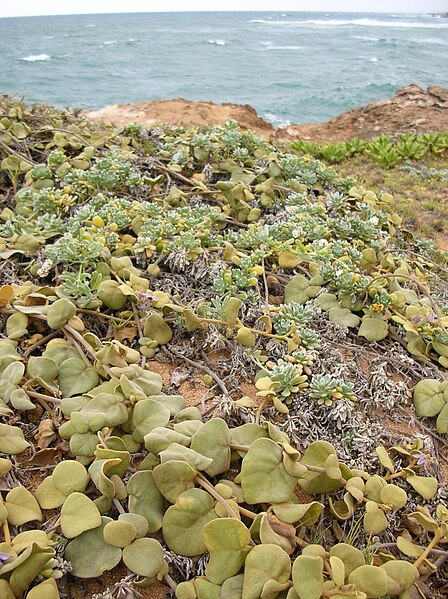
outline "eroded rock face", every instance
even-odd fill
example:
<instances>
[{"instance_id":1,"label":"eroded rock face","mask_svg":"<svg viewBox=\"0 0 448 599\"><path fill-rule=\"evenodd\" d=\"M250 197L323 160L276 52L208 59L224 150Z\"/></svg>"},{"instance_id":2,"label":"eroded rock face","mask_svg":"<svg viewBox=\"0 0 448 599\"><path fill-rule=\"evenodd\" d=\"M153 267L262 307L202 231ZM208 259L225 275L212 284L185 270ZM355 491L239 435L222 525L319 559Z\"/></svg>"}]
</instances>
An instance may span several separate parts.
<instances>
[{"instance_id":1,"label":"eroded rock face","mask_svg":"<svg viewBox=\"0 0 448 599\"><path fill-rule=\"evenodd\" d=\"M190 126L217 125L222 126L226 120L232 119L237 121L243 129L250 129L265 137L279 140L310 139L326 141L340 141L355 137L368 138L377 136L383 133L448 131L448 89L432 85L426 91L414 83L398 90L396 96L371 103L366 106L353 109L338 116L325 123L311 124L299 124L277 129L261 118L251 106L226 103L219 105L209 102L197 102L181 99L119 104L104 107L100 110L86 113L89 118L113 124L120 127L133 122L139 122L147 126L153 126L158 123L179 124Z\"/></svg>"},{"instance_id":2,"label":"eroded rock face","mask_svg":"<svg viewBox=\"0 0 448 599\"><path fill-rule=\"evenodd\" d=\"M364 107L351 110L340 115L323 124L301 125L294 125L289 127L284 131L290 139L301 137L315 139L340 141L354 137L368 138L377 136L383 133L444 131L448 131L448 89L434 86L425 90L414 84L398 89L396 96L371 103Z\"/></svg>"},{"instance_id":3,"label":"eroded rock face","mask_svg":"<svg viewBox=\"0 0 448 599\"><path fill-rule=\"evenodd\" d=\"M119 127L134 122L139 122L148 126L153 126L158 123L164 123L194 126L213 125L222 126L228 120L238 121L242 129L250 129L265 136L273 136L276 130L267 122L258 116L254 108L248 105L242 105L227 103L219 105L210 102L188 101L184 99L174 99L122 104L118 104L107 106L97 111L88 112L87 116L92 119L112 123Z\"/></svg>"}]
</instances>

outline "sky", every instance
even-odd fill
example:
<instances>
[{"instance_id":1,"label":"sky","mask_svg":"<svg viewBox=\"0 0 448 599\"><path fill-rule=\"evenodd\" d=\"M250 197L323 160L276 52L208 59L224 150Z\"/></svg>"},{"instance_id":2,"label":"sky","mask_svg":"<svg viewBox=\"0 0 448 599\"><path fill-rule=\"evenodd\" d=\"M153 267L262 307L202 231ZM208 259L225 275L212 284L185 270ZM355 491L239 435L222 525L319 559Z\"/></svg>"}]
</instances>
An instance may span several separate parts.
<instances>
[{"instance_id":1,"label":"sky","mask_svg":"<svg viewBox=\"0 0 448 599\"><path fill-rule=\"evenodd\" d=\"M288 11L367 12L380 12L393 13L398 12L411 13L448 12L448 0L125 0L0 0L0 17L71 14L114 13L142 12L189 11L238 10L283 12Z\"/></svg>"}]
</instances>

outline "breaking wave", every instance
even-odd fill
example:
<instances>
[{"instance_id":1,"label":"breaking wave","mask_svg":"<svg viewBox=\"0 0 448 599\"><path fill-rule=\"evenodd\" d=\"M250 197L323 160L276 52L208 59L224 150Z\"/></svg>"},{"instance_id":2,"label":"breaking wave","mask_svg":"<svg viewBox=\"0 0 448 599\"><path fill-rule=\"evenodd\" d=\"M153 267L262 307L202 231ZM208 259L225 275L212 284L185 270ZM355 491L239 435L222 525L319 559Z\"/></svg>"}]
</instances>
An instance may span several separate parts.
<instances>
[{"instance_id":1,"label":"breaking wave","mask_svg":"<svg viewBox=\"0 0 448 599\"><path fill-rule=\"evenodd\" d=\"M44 53L36 55L31 55L21 58L21 60L29 62L42 61L46 61L50 59L50 56Z\"/></svg>"}]
</instances>

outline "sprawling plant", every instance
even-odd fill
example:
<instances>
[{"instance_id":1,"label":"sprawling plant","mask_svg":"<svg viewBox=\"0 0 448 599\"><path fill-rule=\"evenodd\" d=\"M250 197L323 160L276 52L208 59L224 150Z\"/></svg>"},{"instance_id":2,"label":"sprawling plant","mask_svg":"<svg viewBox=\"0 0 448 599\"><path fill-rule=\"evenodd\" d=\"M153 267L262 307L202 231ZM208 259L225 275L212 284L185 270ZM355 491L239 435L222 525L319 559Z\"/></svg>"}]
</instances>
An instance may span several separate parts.
<instances>
[{"instance_id":1,"label":"sprawling plant","mask_svg":"<svg viewBox=\"0 0 448 599\"><path fill-rule=\"evenodd\" d=\"M181 599L290 599L410 597L426 588L446 552L448 515L429 444L420 438L386 447L370 432L372 457L346 449L358 435L356 413L370 398L355 376L344 376L343 361L365 353L400 343L409 353L399 355L400 367L409 368L417 417L435 418L439 439L448 432L445 369L448 365L448 315L443 289L445 257L420 240L401 241L396 231L401 222L388 193L374 194L311 157L290 154L230 122L221 128L193 129L129 125L121 133L51 107L27 106L11 98L0 99L0 185L5 197L0 226L0 255L2 262L0 364L0 526L0 596L9 599L57 599L59 578L93 579L121 564L129 571L110 596L163 582ZM196 406L188 405L183 396L165 388L151 361L171 356L201 369L206 393ZM404 139L395 148L382 138L376 145L401 157L421 151L420 140ZM370 375L386 397L395 384L377 369ZM216 351L226 354L231 367L222 371L207 360ZM28 457L42 476L30 486L26 469ZM326 145L327 159L342 157L342 148ZM340 339L347 339L344 358L333 359ZM351 155L368 146L354 141L343 150ZM434 136L424 141L441 150L445 138ZM204 405L212 393L219 399L210 410ZM300 425L314 432L310 439L299 435Z\"/></svg>"}]
</instances>

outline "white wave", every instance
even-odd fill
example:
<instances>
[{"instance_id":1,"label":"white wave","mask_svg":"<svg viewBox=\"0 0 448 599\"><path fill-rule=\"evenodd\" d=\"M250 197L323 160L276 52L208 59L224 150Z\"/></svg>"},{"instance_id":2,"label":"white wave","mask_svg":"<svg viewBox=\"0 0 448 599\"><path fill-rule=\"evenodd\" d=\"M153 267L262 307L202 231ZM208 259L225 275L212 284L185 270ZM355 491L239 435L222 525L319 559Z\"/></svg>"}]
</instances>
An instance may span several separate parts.
<instances>
[{"instance_id":1,"label":"white wave","mask_svg":"<svg viewBox=\"0 0 448 599\"><path fill-rule=\"evenodd\" d=\"M353 26L372 27L395 28L448 28L448 22L440 23L431 23L415 21L385 21L363 18L364 19L346 20L340 20L334 19L330 20L314 19L295 21L274 21L262 19L253 19L248 22L273 25L306 26L331 27L340 26Z\"/></svg>"},{"instance_id":2,"label":"white wave","mask_svg":"<svg viewBox=\"0 0 448 599\"><path fill-rule=\"evenodd\" d=\"M219 39L211 39L207 41L209 42L207 43L212 44L220 46L224 46L228 44L229 42L225 40Z\"/></svg>"},{"instance_id":3,"label":"white wave","mask_svg":"<svg viewBox=\"0 0 448 599\"><path fill-rule=\"evenodd\" d=\"M46 61L50 59L50 56L44 53L36 55L31 55L21 58L21 60L29 62L42 61Z\"/></svg>"},{"instance_id":4,"label":"white wave","mask_svg":"<svg viewBox=\"0 0 448 599\"><path fill-rule=\"evenodd\" d=\"M376 42L380 40L380 38L373 37L367 36L350 36L350 39L357 39L370 41L374 41Z\"/></svg>"},{"instance_id":5,"label":"white wave","mask_svg":"<svg viewBox=\"0 0 448 599\"><path fill-rule=\"evenodd\" d=\"M105 41L104 44L105 45L109 45L116 44L117 42L117 40L107 40L109 41Z\"/></svg>"},{"instance_id":6,"label":"white wave","mask_svg":"<svg viewBox=\"0 0 448 599\"><path fill-rule=\"evenodd\" d=\"M381 27L400 28L437 28L448 27L448 23L437 23L431 24L431 23L416 21L385 21L370 19L359 19L348 23L351 24L357 24L363 26Z\"/></svg>"},{"instance_id":7,"label":"white wave","mask_svg":"<svg viewBox=\"0 0 448 599\"><path fill-rule=\"evenodd\" d=\"M432 44L448 46L448 42L434 38L424 38L426 39L414 40L412 41L415 43L424 44Z\"/></svg>"},{"instance_id":8,"label":"white wave","mask_svg":"<svg viewBox=\"0 0 448 599\"><path fill-rule=\"evenodd\" d=\"M303 49L306 47L302 46L293 46L295 45L289 46L279 46L273 45L267 47L267 50L296 50Z\"/></svg>"},{"instance_id":9,"label":"white wave","mask_svg":"<svg viewBox=\"0 0 448 599\"><path fill-rule=\"evenodd\" d=\"M97 26L94 24L88 24L84 26L87 28L93 28Z\"/></svg>"},{"instance_id":10,"label":"white wave","mask_svg":"<svg viewBox=\"0 0 448 599\"><path fill-rule=\"evenodd\" d=\"M270 41L265 41L263 42L259 42L260 45L265 46L266 51L267 50L292 50L305 49L305 46L289 45L281 46L283 45L275 45L274 42Z\"/></svg>"},{"instance_id":11,"label":"white wave","mask_svg":"<svg viewBox=\"0 0 448 599\"><path fill-rule=\"evenodd\" d=\"M280 128L284 128L290 125L291 125L291 121L286 121L281 117L275 114L267 112L264 112L261 116L275 126Z\"/></svg>"},{"instance_id":12,"label":"white wave","mask_svg":"<svg viewBox=\"0 0 448 599\"><path fill-rule=\"evenodd\" d=\"M45 39L54 39L54 36L45 36Z\"/></svg>"},{"instance_id":13,"label":"white wave","mask_svg":"<svg viewBox=\"0 0 448 599\"><path fill-rule=\"evenodd\" d=\"M378 58L376 57L372 57L371 59L370 57L370 62L376 63L377 61L378 63Z\"/></svg>"}]
</instances>

